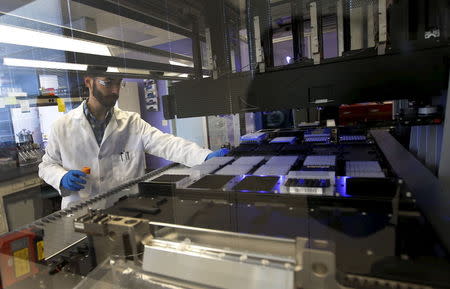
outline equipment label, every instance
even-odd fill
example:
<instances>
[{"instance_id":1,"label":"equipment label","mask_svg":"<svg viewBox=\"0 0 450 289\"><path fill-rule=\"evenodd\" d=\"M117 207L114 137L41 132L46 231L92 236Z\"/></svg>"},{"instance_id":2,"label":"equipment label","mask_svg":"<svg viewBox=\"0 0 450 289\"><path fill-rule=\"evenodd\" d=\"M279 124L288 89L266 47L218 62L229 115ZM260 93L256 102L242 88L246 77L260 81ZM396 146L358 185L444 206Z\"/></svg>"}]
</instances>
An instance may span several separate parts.
<instances>
[{"instance_id":1,"label":"equipment label","mask_svg":"<svg viewBox=\"0 0 450 289\"><path fill-rule=\"evenodd\" d=\"M323 193L323 188L319 187L289 187L289 192L295 194L307 194L322 195Z\"/></svg>"},{"instance_id":2,"label":"equipment label","mask_svg":"<svg viewBox=\"0 0 450 289\"><path fill-rule=\"evenodd\" d=\"M59 112L64 112L66 111L66 107L65 104L64 99L60 98L57 98L56 101L57 101L58 109Z\"/></svg>"},{"instance_id":3,"label":"equipment label","mask_svg":"<svg viewBox=\"0 0 450 289\"><path fill-rule=\"evenodd\" d=\"M16 278L18 278L29 273L30 271L29 257L29 253L28 248L25 248L18 250L13 253L14 259L14 265Z\"/></svg>"},{"instance_id":4,"label":"equipment label","mask_svg":"<svg viewBox=\"0 0 450 289\"><path fill-rule=\"evenodd\" d=\"M44 241L39 241L36 243L37 251L37 258L39 262L41 260L44 259Z\"/></svg>"}]
</instances>

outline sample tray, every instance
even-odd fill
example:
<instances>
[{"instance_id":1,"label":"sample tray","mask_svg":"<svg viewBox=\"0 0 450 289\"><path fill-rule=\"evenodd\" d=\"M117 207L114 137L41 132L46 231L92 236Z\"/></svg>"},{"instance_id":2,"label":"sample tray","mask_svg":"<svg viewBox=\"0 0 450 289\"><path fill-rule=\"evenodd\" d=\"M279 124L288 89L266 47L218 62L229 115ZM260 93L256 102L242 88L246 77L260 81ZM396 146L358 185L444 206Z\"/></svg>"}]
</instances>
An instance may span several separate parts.
<instances>
[{"instance_id":1,"label":"sample tray","mask_svg":"<svg viewBox=\"0 0 450 289\"><path fill-rule=\"evenodd\" d=\"M228 182L232 180L235 176L225 175L206 175L200 179L189 186L188 187L188 188L209 189L222 189Z\"/></svg>"},{"instance_id":2,"label":"sample tray","mask_svg":"<svg viewBox=\"0 0 450 289\"><path fill-rule=\"evenodd\" d=\"M267 192L272 191L274 187L277 183L279 181L279 177L267 176L261 177L263 176L247 176L240 182L235 186L234 185L233 190L240 191L248 191L263 192L261 191Z\"/></svg>"}]
</instances>

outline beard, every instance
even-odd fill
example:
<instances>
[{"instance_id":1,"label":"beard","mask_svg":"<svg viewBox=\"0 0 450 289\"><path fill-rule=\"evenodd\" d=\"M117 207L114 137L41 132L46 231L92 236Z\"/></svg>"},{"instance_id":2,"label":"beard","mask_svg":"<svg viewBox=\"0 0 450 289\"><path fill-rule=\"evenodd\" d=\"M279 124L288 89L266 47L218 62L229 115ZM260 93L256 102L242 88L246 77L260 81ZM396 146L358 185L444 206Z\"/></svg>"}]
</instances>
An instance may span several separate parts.
<instances>
[{"instance_id":1,"label":"beard","mask_svg":"<svg viewBox=\"0 0 450 289\"><path fill-rule=\"evenodd\" d=\"M116 103L119 96L119 95L115 93L105 94L98 89L96 83L94 83L93 90L93 97L106 108L112 108Z\"/></svg>"}]
</instances>

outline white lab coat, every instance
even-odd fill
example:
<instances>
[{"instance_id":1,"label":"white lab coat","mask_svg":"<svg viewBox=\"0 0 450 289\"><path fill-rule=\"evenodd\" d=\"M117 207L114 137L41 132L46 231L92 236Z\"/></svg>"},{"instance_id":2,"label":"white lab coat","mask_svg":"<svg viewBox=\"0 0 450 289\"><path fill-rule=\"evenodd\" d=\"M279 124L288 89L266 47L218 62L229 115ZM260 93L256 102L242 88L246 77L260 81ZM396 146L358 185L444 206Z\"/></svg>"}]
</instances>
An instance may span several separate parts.
<instances>
[{"instance_id":1,"label":"white lab coat","mask_svg":"<svg viewBox=\"0 0 450 289\"><path fill-rule=\"evenodd\" d=\"M84 114L82 103L78 108L71 111L59 119L53 124L45 154L39 168L39 176L58 191L63 197L61 208L66 208L70 203L89 198L99 193L103 193L116 186L120 185L128 180L142 176L145 172L145 156L144 152L189 166L193 166L202 163L211 151L203 148L192 142L160 131L141 119L137 113L129 112L114 108L114 113L107 126L101 145L98 145L91 127ZM71 192L60 188L60 181L68 170L80 170L83 166L91 167L91 173L88 177L88 183L85 189L79 192Z\"/></svg>"}]
</instances>

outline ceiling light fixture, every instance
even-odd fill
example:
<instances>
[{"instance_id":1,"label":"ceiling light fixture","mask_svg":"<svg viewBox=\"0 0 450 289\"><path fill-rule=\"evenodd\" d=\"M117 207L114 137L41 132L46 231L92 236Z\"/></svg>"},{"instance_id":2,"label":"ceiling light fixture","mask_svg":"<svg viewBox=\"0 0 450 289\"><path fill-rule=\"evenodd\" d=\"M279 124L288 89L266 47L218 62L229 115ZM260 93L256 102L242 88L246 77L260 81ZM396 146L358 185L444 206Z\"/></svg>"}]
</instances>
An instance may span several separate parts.
<instances>
[{"instance_id":1,"label":"ceiling light fixture","mask_svg":"<svg viewBox=\"0 0 450 289\"><path fill-rule=\"evenodd\" d=\"M24 59L12 58L3 58L3 64L8 66L25 67L36 68L59 69L85 71L87 70L87 65L83 64L79 64L60 62L44 61Z\"/></svg>"},{"instance_id":2,"label":"ceiling light fixture","mask_svg":"<svg viewBox=\"0 0 450 289\"><path fill-rule=\"evenodd\" d=\"M169 63L172 65L174 65L186 67L193 67L193 65L191 64L186 64L181 62L170 60L169 59Z\"/></svg>"},{"instance_id":3,"label":"ceiling light fixture","mask_svg":"<svg viewBox=\"0 0 450 289\"><path fill-rule=\"evenodd\" d=\"M135 74L139 74L146 75L150 74L150 71L148 70L141 69L127 68L109 67L108 67L106 72L115 73L120 73Z\"/></svg>"},{"instance_id":4,"label":"ceiling light fixture","mask_svg":"<svg viewBox=\"0 0 450 289\"><path fill-rule=\"evenodd\" d=\"M59 35L26 29L2 24L0 27L0 43L4 43L18 45L50 49L83 53L107 56L112 56L107 46L102 44L96 43L90 41L75 39Z\"/></svg>"}]
</instances>

